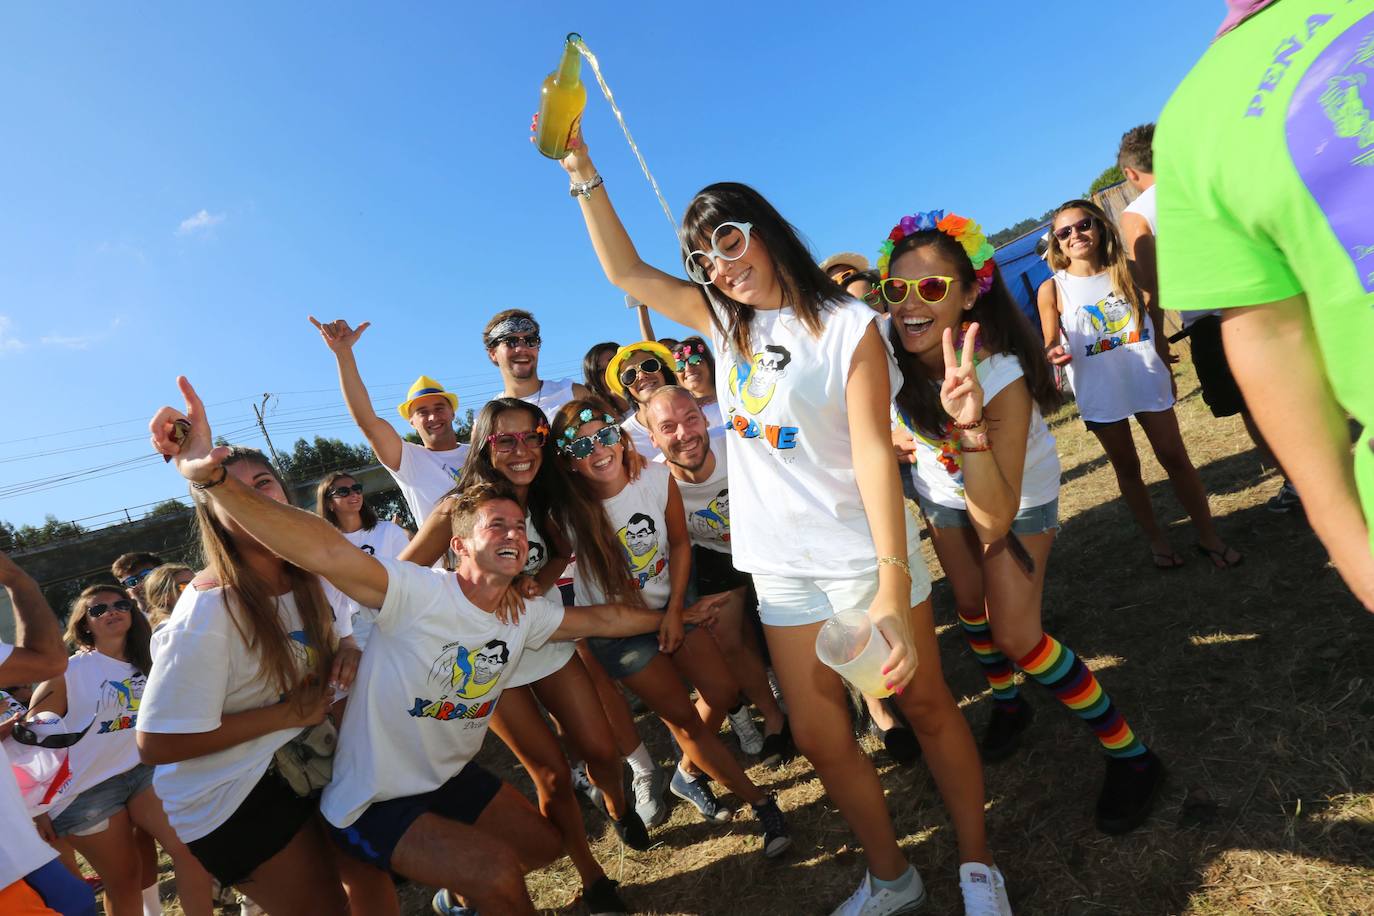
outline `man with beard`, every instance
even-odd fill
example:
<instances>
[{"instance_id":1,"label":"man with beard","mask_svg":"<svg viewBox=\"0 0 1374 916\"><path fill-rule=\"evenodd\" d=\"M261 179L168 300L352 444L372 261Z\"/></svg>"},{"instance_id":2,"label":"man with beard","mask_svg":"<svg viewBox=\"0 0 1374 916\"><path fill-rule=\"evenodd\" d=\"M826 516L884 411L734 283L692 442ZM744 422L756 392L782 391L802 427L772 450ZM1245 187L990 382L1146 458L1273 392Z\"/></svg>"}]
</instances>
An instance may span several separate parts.
<instances>
[{"instance_id":1,"label":"man with beard","mask_svg":"<svg viewBox=\"0 0 1374 916\"><path fill-rule=\"evenodd\" d=\"M670 384L653 391L644 404L649 431L661 455L656 459L665 463L676 482L684 504L693 558L693 587L696 594L730 593L730 601L722 608L714 634L745 694L763 715L766 737L760 736L745 702L729 712L729 719L744 752L760 755L766 765L778 765L791 755L791 743L785 717L770 687L753 620L746 618L746 609L754 606L750 576L734 569L731 558L726 450L721 429L714 437L695 397L685 388Z\"/></svg>"},{"instance_id":2,"label":"man with beard","mask_svg":"<svg viewBox=\"0 0 1374 916\"><path fill-rule=\"evenodd\" d=\"M508 309L498 313L490 319L483 331L483 340L489 359L500 370L505 388L498 396L518 398L538 407L550 418L557 409L570 400L591 396L586 387L572 379L542 380L538 373L539 350L541 346L540 327L530 312L519 309Z\"/></svg>"}]
</instances>

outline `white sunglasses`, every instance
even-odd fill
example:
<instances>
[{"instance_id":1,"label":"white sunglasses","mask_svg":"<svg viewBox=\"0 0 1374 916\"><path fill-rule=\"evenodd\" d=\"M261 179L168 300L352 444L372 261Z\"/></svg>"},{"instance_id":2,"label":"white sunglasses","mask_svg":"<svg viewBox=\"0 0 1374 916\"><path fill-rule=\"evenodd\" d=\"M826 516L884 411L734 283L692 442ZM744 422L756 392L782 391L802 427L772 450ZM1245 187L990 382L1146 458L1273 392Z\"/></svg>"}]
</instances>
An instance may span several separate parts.
<instances>
[{"instance_id":1,"label":"white sunglasses","mask_svg":"<svg viewBox=\"0 0 1374 916\"><path fill-rule=\"evenodd\" d=\"M752 223L726 221L716 227L711 236L711 247L709 251L696 250L689 252L685 260L687 274L695 282L702 285L710 285L716 273L715 260L736 261L748 251Z\"/></svg>"}]
</instances>

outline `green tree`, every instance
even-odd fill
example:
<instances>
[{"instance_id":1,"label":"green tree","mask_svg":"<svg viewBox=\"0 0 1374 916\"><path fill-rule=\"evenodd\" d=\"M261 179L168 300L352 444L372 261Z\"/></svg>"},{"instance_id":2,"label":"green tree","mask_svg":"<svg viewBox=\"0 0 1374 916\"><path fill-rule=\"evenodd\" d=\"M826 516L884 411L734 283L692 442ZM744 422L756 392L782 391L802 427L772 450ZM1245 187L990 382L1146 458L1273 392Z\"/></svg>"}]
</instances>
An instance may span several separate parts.
<instances>
[{"instance_id":1,"label":"green tree","mask_svg":"<svg viewBox=\"0 0 1374 916\"><path fill-rule=\"evenodd\" d=\"M16 527L7 522L0 521L0 549L11 550L22 550L31 549L51 543L76 537L84 533L85 529L76 522L62 521L48 513L42 526L36 526L27 524Z\"/></svg>"},{"instance_id":2,"label":"green tree","mask_svg":"<svg viewBox=\"0 0 1374 916\"><path fill-rule=\"evenodd\" d=\"M1032 217L1021 220L1008 227L993 233L989 237L989 241L994 247L998 247L1016 239L1049 220L1053 209L1047 211L1039 217Z\"/></svg>"},{"instance_id":3,"label":"green tree","mask_svg":"<svg viewBox=\"0 0 1374 916\"><path fill-rule=\"evenodd\" d=\"M176 499L169 499L159 503L147 512L145 517L150 518L184 515L192 511L188 505Z\"/></svg>"},{"instance_id":4,"label":"green tree","mask_svg":"<svg viewBox=\"0 0 1374 916\"><path fill-rule=\"evenodd\" d=\"M297 440L291 452L281 455L281 471L284 477L297 482L312 479L334 471L356 469L376 464L376 459L371 449L365 445L351 445L339 439L316 436L311 443L303 438Z\"/></svg>"},{"instance_id":5,"label":"green tree","mask_svg":"<svg viewBox=\"0 0 1374 916\"><path fill-rule=\"evenodd\" d=\"M1094 194L1103 189L1124 181L1125 177L1119 166L1115 164L1103 171L1092 183L1086 196L1090 198Z\"/></svg>"}]
</instances>

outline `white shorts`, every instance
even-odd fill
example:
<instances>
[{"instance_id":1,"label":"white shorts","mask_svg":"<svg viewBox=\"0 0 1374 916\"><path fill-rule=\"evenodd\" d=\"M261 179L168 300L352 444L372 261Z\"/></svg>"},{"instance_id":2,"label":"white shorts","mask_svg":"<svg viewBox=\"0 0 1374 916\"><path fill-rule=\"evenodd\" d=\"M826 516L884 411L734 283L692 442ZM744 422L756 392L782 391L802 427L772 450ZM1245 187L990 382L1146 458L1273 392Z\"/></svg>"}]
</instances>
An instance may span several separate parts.
<instances>
[{"instance_id":1,"label":"white shorts","mask_svg":"<svg viewBox=\"0 0 1374 916\"><path fill-rule=\"evenodd\" d=\"M860 577L843 579L826 579L753 574L753 580L759 603L759 618L764 625L782 627L807 625L825 621L838 612L856 608L866 610L877 595L878 577L876 570ZM919 549L919 540L909 541L910 553L908 559L911 572L910 606L914 607L927 599L931 591L931 582L928 570Z\"/></svg>"}]
</instances>

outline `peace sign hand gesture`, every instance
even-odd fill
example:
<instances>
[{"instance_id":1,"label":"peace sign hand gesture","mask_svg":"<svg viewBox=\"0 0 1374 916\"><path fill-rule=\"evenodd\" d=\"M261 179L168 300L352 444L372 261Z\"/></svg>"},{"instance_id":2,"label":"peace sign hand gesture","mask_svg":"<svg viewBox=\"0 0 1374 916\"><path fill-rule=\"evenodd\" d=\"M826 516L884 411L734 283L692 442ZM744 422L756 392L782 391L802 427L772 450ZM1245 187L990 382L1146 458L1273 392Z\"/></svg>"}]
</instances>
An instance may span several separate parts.
<instances>
[{"instance_id":1,"label":"peace sign hand gesture","mask_svg":"<svg viewBox=\"0 0 1374 916\"><path fill-rule=\"evenodd\" d=\"M940 390L941 404L947 414L958 424L964 425L977 423L983 418L984 393L976 374L974 356L977 348L979 324L973 321L967 328L961 357L955 353L952 327L943 331L942 342L945 370L945 377Z\"/></svg>"}]
</instances>

